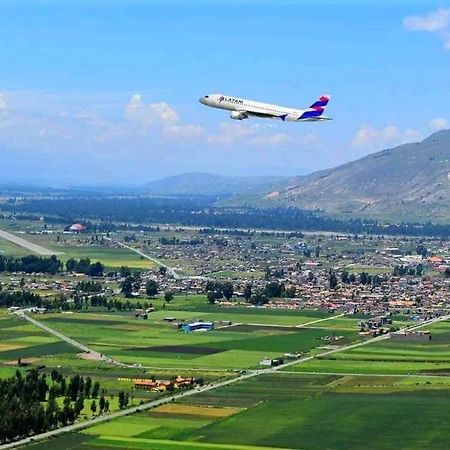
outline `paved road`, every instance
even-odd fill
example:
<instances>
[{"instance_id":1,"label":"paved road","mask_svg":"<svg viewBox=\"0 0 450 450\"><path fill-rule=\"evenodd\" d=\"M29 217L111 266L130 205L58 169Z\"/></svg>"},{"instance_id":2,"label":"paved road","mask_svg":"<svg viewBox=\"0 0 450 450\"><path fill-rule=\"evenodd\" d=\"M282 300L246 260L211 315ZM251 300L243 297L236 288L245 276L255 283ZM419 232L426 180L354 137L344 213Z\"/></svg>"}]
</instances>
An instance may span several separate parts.
<instances>
[{"instance_id":1,"label":"paved road","mask_svg":"<svg viewBox=\"0 0 450 450\"><path fill-rule=\"evenodd\" d=\"M174 279L182 279L183 277L176 273L174 269L155 258L151 256L146 254L139 250L123 243L119 241L111 239L112 238L104 238L122 247L134 252L143 257L153 262L159 266L165 267L167 271Z\"/></svg>"},{"instance_id":2,"label":"paved road","mask_svg":"<svg viewBox=\"0 0 450 450\"><path fill-rule=\"evenodd\" d=\"M42 256L47 256L63 254L61 252L57 252L47 249L43 247L18 236L3 230L0 230L0 237L26 249L30 250L35 253Z\"/></svg>"},{"instance_id":3,"label":"paved road","mask_svg":"<svg viewBox=\"0 0 450 450\"><path fill-rule=\"evenodd\" d=\"M35 441L41 440L64 433L78 430L119 417L156 407L165 403L173 401L200 393L223 387L264 374L274 373L284 368L303 363L318 358L359 347L383 340L388 339L390 335L386 334L356 344L352 344L333 350L323 352L314 356L308 356L303 358L290 361L282 365L264 369L250 370L237 377L215 382L201 387L149 402L139 406L130 408L120 411L99 417L93 420L75 424L37 435L9 444L0 445L0 450L12 448L28 444ZM399 331L410 330L415 330L434 323L450 319L450 315L440 317L428 320L416 325L405 327ZM71 339L58 332L55 332L66 338L63 340ZM41 328L45 329L50 327L43 328L39 322L35 321L40 324Z\"/></svg>"}]
</instances>

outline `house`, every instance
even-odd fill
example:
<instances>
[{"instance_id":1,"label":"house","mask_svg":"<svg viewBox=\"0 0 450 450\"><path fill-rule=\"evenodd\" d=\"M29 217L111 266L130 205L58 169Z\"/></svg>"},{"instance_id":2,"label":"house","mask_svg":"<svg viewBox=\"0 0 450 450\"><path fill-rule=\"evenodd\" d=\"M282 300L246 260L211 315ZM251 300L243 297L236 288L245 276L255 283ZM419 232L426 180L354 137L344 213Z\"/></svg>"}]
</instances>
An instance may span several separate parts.
<instances>
[{"instance_id":1,"label":"house","mask_svg":"<svg viewBox=\"0 0 450 450\"><path fill-rule=\"evenodd\" d=\"M210 331L214 330L214 324L213 322L209 322L197 321L198 322L184 323L182 324L180 328L185 332L204 331Z\"/></svg>"},{"instance_id":2,"label":"house","mask_svg":"<svg viewBox=\"0 0 450 450\"><path fill-rule=\"evenodd\" d=\"M260 360L260 365L263 366L277 366L283 364L283 359L279 358L278 359L268 358L267 357Z\"/></svg>"}]
</instances>

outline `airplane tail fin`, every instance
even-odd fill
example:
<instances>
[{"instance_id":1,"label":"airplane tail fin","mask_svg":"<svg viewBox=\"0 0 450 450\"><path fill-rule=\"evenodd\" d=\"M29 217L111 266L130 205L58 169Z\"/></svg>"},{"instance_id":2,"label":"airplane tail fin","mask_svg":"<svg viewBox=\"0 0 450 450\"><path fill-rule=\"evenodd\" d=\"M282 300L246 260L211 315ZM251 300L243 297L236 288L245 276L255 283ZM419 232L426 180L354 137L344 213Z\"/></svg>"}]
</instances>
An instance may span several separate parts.
<instances>
[{"instance_id":1,"label":"airplane tail fin","mask_svg":"<svg viewBox=\"0 0 450 450\"><path fill-rule=\"evenodd\" d=\"M325 109L331 97L330 95L323 95L315 102L305 111L304 110L303 114L298 118L304 120L321 120L321 116Z\"/></svg>"}]
</instances>

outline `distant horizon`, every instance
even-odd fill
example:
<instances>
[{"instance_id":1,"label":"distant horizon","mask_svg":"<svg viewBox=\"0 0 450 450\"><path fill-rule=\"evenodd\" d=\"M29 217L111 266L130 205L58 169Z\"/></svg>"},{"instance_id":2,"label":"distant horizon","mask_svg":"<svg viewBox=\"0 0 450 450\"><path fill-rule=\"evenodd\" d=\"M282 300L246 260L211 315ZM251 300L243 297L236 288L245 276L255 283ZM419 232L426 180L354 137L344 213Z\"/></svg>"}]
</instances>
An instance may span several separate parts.
<instances>
[{"instance_id":1,"label":"distant horizon","mask_svg":"<svg viewBox=\"0 0 450 450\"><path fill-rule=\"evenodd\" d=\"M96 183L76 182L57 180L38 180L35 176L24 179L3 177L0 182L0 188L8 186L11 188L30 188L69 189L81 190L86 189L104 189L111 190L113 187L115 190L126 189L138 189L143 187L148 183L184 175L199 174L216 175L216 176L236 178L261 177L280 177L289 178L309 175L321 170L327 170L356 160L361 158L344 162L335 166L325 167L321 169L313 170L309 170L300 168L284 167L270 167L240 168L233 171L222 171L224 172L202 170L176 171L162 175L156 174L152 177L141 181L130 182L118 181L111 181L110 183L100 180ZM442 129L428 135L419 140L408 142L407 143L419 142L443 131L450 131L450 129ZM363 157L385 150L387 148L382 148L369 153Z\"/></svg>"},{"instance_id":2,"label":"distant horizon","mask_svg":"<svg viewBox=\"0 0 450 450\"><path fill-rule=\"evenodd\" d=\"M46 0L28 3L26 9L18 2L7 0L0 4L0 46L5 64L0 76L0 180L62 185L137 185L162 177L193 171L246 175L281 175L281 168L290 176L329 168L402 143L420 140L429 133L449 126L450 11L435 0L385 3L319 2L214 1L204 0L190 4L177 0L162 2L78 0L69 3ZM326 114L334 119L325 123L292 123L266 119L232 120L227 112L203 107L198 101L201 96L214 92L297 108L308 108L321 94L332 94ZM380 29L389 42L380 39Z\"/></svg>"}]
</instances>

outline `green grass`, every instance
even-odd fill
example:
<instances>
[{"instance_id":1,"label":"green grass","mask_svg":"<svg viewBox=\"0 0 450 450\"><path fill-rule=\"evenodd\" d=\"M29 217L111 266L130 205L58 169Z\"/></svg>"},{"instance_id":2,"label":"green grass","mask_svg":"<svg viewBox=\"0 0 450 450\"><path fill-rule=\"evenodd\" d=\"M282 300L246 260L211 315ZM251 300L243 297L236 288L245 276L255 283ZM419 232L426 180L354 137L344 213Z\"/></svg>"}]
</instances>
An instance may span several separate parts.
<instances>
[{"instance_id":1,"label":"green grass","mask_svg":"<svg viewBox=\"0 0 450 450\"><path fill-rule=\"evenodd\" d=\"M7 256L20 257L25 256L30 254L34 253L30 251L7 240L2 238L0 238L0 255Z\"/></svg>"},{"instance_id":2,"label":"green grass","mask_svg":"<svg viewBox=\"0 0 450 450\"><path fill-rule=\"evenodd\" d=\"M117 419L91 427L77 434L65 436L31 447L35 450L66 448L85 450L129 449L186 450L202 449L211 450L237 450L290 449L315 450L395 450L399 449L418 450L443 450L448 448L447 424L450 419L450 383L438 389L425 383L418 385L409 378L361 377L346 377L275 373L261 376L211 391L185 398L179 402L181 409L184 404L205 407L217 406L224 407L231 406L239 408L226 417L186 416L160 412L156 409ZM385 385L391 385L391 392L384 389Z\"/></svg>"},{"instance_id":3,"label":"green grass","mask_svg":"<svg viewBox=\"0 0 450 450\"><path fill-rule=\"evenodd\" d=\"M49 314L42 317L45 322L63 333L88 345L101 353L128 364L141 364L145 366L158 368L220 370L242 369L257 366L263 357L280 357L286 352L305 352L328 343L323 338L327 336L338 335L344 336L339 345L351 342L358 338L356 330L324 328L285 328L255 327L255 331L223 330L217 329L211 332L201 333L182 333L163 321L164 317L172 316L180 320L230 320L234 322L250 322L280 325L289 325L308 322L315 319L310 317L297 315L269 314L264 310L252 309L252 314L243 309L239 311L213 308L211 312L164 310L150 314L148 321L138 321L129 315L119 315L104 313Z\"/></svg>"}]
</instances>

